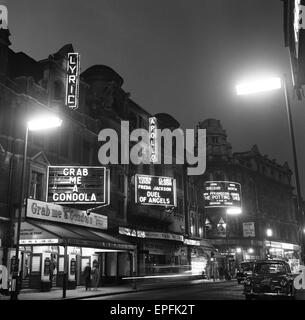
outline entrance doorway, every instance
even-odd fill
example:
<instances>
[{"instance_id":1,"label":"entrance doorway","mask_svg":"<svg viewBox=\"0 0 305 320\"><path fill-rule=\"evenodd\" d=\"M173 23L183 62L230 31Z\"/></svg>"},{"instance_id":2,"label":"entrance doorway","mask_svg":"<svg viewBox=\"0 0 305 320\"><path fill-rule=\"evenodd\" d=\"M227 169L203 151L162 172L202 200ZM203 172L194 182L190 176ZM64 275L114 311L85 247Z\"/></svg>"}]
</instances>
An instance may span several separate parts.
<instances>
[{"instance_id":1,"label":"entrance doorway","mask_svg":"<svg viewBox=\"0 0 305 320\"><path fill-rule=\"evenodd\" d=\"M30 269L31 257L31 253L29 252L21 252L21 270L22 284L21 288L24 289L30 288Z\"/></svg>"}]
</instances>

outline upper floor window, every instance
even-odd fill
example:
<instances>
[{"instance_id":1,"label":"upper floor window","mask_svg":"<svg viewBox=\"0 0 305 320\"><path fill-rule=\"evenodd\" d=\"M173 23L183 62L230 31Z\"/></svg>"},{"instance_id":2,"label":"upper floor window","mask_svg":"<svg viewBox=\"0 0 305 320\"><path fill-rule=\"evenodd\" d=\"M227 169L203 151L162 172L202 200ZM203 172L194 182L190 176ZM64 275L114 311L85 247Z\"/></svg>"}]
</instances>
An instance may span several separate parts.
<instances>
[{"instance_id":1,"label":"upper floor window","mask_svg":"<svg viewBox=\"0 0 305 320\"><path fill-rule=\"evenodd\" d=\"M43 180L44 176L43 173L38 172L36 171L32 171L31 175L30 188L30 192L29 197L36 200L43 200Z\"/></svg>"},{"instance_id":2,"label":"upper floor window","mask_svg":"<svg viewBox=\"0 0 305 320\"><path fill-rule=\"evenodd\" d=\"M53 93L53 98L57 100L61 99L63 96L63 89L62 85L60 81L56 81L54 82Z\"/></svg>"}]
</instances>

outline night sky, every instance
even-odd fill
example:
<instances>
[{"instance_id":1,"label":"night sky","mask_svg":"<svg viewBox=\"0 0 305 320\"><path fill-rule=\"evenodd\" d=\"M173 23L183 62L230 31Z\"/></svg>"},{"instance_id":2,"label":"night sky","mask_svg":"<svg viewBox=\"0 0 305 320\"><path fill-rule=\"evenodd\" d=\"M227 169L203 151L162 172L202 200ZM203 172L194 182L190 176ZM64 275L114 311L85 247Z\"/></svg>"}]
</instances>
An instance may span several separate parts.
<instances>
[{"instance_id":1,"label":"night sky","mask_svg":"<svg viewBox=\"0 0 305 320\"><path fill-rule=\"evenodd\" d=\"M76 52L81 54L82 71L94 64L105 64L117 71L125 80L123 88L131 93L131 98L151 113L167 112L173 115L184 128L192 128L201 120L208 118L220 119L227 132L234 151L247 151L256 143L262 154L268 154L271 159L276 158L280 164L287 160L292 168L291 148L285 108L283 91L279 90L267 93L241 97L235 95L235 84L245 78L258 74L280 75L284 72L290 74L288 49L284 47L283 30L283 6L281 0L89 0L54 0L50 1L34 0L9 0L0 2L7 4L9 12L9 28L11 32L12 50L23 51L37 60L46 58L67 43L72 43ZM305 155L303 139L305 132L305 99L300 102L293 98L292 103L302 189L305 196Z\"/></svg>"}]
</instances>

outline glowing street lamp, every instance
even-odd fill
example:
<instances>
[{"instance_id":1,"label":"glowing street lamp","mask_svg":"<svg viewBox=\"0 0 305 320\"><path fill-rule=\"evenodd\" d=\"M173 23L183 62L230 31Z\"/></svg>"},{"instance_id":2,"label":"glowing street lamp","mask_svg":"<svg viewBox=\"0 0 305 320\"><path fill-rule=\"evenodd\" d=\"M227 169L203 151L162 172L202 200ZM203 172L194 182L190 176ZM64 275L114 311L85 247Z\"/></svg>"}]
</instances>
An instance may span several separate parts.
<instances>
[{"instance_id":1,"label":"glowing street lamp","mask_svg":"<svg viewBox=\"0 0 305 320\"><path fill-rule=\"evenodd\" d=\"M253 254L254 253L254 249L253 248L249 248L248 251L249 254Z\"/></svg>"},{"instance_id":2,"label":"glowing street lamp","mask_svg":"<svg viewBox=\"0 0 305 320\"><path fill-rule=\"evenodd\" d=\"M233 208L228 208L226 212L228 215L238 215L242 213L242 209L239 207L231 207Z\"/></svg>"},{"instance_id":3,"label":"glowing street lamp","mask_svg":"<svg viewBox=\"0 0 305 320\"><path fill-rule=\"evenodd\" d=\"M46 116L42 117L38 117L29 121L27 125L29 131L33 131L46 130L52 128L60 127L62 123L62 120L55 116Z\"/></svg>"},{"instance_id":4,"label":"glowing street lamp","mask_svg":"<svg viewBox=\"0 0 305 320\"><path fill-rule=\"evenodd\" d=\"M226 220L224 225L225 225L226 238L227 254L228 256L229 254L229 234L227 228L228 230L228 215L238 215L242 213L242 209L239 207L230 207L226 209ZM227 262L229 269L229 259Z\"/></svg>"},{"instance_id":5,"label":"glowing street lamp","mask_svg":"<svg viewBox=\"0 0 305 320\"><path fill-rule=\"evenodd\" d=\"M296 147L294 133L293 123L292 119L290 101L287 88L287 77L285 73L281 78L279 77L271 77L262 79L257 79L238 84L236 88L237 95L244 95L262 92L283 88L285 98L287 117L291 140L293 157L295 178L297 197L297 213L299 218L303 220L304 219L302 211L302 201L299 175L298 168ZM300 234L300 242L302 237ZM305 249L303 244L303 250Z\"/></svg>"},{"instance_id":6,"label":"glowing street lamp","mask_svg":"<svg viewBox=\"0 0 305 320\"><path fill-rule=\"evenodd\" d=\"M40 117L34 118L27 123L26 126L23 155L23 163L21 175L21 187L20 196L17 225L17 232L15 260L13 272L12 283L11 300L18 300L18 290L19 268L19 260L18 262L19 254L19 246L20 238L21 220L22 208L24 204L25 177L26 163L28 143L28 135L29 131L40 131L60 127L62 123L62 120L55 116L51 115L45 115Z\"/></svg>"},{"instance_id":7,"label":"glowing street lamp","mask_svg":"<svg viewBox=\"0 0 305 320\"><path fill-rule=\"evenodd\" d=\"M281 87L281 79L278 77L274 77L270 78L263 78L253 79L243 83L236 85L236 89L237 95L244 95L256 93L261 92L269 91L282 88Z\"/></svg>"},{"instance_id":8,"label":"glowing street lamp","mask_svg":"<svg viewBox=\"0 0 305 320\"><path fill-rule=\"evenodd\" d=\"M268 237L272 237L273 233L272 229L268 228L266 231L267 238Z\"/></svg>"}]
</instances>

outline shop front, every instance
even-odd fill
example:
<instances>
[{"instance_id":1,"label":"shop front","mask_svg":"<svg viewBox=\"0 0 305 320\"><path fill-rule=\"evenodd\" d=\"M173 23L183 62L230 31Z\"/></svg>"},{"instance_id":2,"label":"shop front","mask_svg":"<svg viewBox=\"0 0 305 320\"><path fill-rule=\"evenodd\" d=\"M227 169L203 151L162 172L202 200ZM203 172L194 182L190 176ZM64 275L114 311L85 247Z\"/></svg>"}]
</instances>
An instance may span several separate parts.
<instances>
[{"instance_id":1,"label":"shop front","mask_svg":"<svg viewBox=\"0 0 305 320\"><path fill-rule=\"evenodd\" d=\"M119 234L129 237L133 243L137 245L138 255L137 259L138 263L138 276L149 276L181 273L186 271L188 267L187 262L187 249L183 242L185 238L181 235L171 233L157 232L153 231L135 230L130 228L120 227L119 230Z\"/></svg>"},{"instance_id":2,"label":"shop front","mask_svg":"<svg viewBox=\"0 0 305 320\"><path fill-rule=\"evenodd\" d=\"M99 286L108 283L118 283L121 277L130 276L133 269L133 259L135 246L127 242L106 233L107 223L107 217L90 213L91 219L86 219L86 213L79 210L69 208L68 210L61 206L29 199L27 204L26 219L21 223L20 238L19 268L22 288L31 288L46 291L54 287L62 287L65 273L67 277L68 289L73 289L80 285L84 285L84 270L87 265L98 270L98 277L95 285ZM11 249L9 253L9 273L11 276L15 260L15 250ZM35 220L32 216L36 206L40 206L40 213ZM49 215L41 215L42 212L49 212Z\"/></svg>"},{"instance_id":3,"label":"shop front","mask_svg":"<svg viewBox=\"0 0 305 320\"><path fill-rule=\"evenodd\" d=\"M293 274L294 273L298 273L301 260L300 259L301 255L300 246L298 245L289 243L272 241L265 241L265 246L267 253L271 259L272 258L282 259L288 262L291 268Z\"/></svg>"},{"instance_id":4,"label":"shop front","mask_svg":"<svg viewBox=\"0 0 305 320\"><path fill-rule=\"evenodd\" d=\"M205 274L205 275L211 271L209 269L207 272L207 267L209 267L209 262L210 264L212 254L215 250L215 248L205 239L198 240L196 239L184 239L184 244L187 245L188 256L188 260L190 263L190 268L192 275L201 275Z\"/></svg>"}]
</instances>

